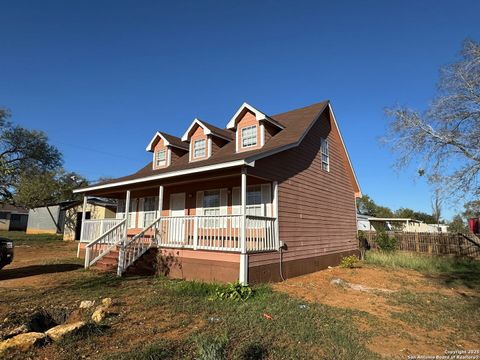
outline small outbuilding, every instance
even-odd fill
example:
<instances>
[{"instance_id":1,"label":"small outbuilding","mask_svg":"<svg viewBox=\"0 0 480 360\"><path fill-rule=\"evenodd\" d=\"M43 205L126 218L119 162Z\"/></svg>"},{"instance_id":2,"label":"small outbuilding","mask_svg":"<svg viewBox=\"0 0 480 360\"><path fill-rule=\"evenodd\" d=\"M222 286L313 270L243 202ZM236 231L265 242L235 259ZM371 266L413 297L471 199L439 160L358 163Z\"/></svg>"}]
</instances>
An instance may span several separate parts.
<instances>
[{"instance_id":1,"label":"small outbuilding","mask_svg":"<svg viewBox=\"0 0 480 360\"><path fill-rule=\"evenodd\" d=\"M13 205L6 204L0 206L0 230L9 231L25 231L27 227L28 215L29 213L27 209L20 207L13 206Z\"/></svg>"}]
</instances>

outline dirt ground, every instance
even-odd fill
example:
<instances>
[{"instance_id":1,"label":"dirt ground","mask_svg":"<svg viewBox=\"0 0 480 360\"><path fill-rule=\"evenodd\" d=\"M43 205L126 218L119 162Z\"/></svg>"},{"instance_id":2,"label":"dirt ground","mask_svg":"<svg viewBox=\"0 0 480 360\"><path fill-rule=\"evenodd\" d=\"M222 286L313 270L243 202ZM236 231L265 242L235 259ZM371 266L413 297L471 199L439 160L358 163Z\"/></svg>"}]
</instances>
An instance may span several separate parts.
<instances>
[{"instance_id":1,"label":"dirt ground","mask_svg":"<svg viewBox=\"0 0 480 360\"><path fill-rule=\"evenodd\" d=\"M29 288L27 287L41 288L58 285L65 277L61 275L82 268L81 260L76 258L77 247L77 243L71 242L60 242L50 246L39 246L38 244L26 245L20 245L15 247L14 260L12 264L8 265L0 271L0 289L4 288L8 289Z\"/></svg>"},{"instance_id":2,"label":"dirt ground","mask_svg":"<svg viewBox=\"0 0 480 360\"><path fill-rule=\"evenodd\" d=\"M424 275L416 271L404 270L387 270L383 268L365 266L357 269L346 269L335 267L273 285L274 290L287 293L292 296L336 308L353 310L353 317L357 331L365 333L365 342L370 350L387 358L405 359L409 355L443 354L445 350L454 348L467 349L479 349L478 333L480 333L480 323L465 323L465 332L456 326L461 319L440 320L440 325L429 328L416 321L415 317L428 316L429 311L440 317L451 316L449 312L435 303L435 299L448 299L453 307L472 303L480 304L480 298L478 290L459 285L450 288L439 278ZM82 261L76 258L77 243L69 242L59 242L51 246L25 245L16 247L14 262L0 271L0 292L23 291L27 297L28 289L46 289L64 284L70 284L88 275L82 269ZM136 345L138 337L129 338L133 329L138 333L152 330L145 329L150 319L159 316L142 310L137 312L124 310L131 325L131 329L115 328L115 331L122 334L129 345ZM370 288L370 291L361 291L331 283L332 279L341 279L350 284L356 284ZM138 306L139 297L130 305L125 297L123 306L132 309ZM194 327L182 328L178 331L189 332L201 324L202 319L194 322ZM411 299L398 301L399 294L413 294ZM165 324L178 315L165 313ZM7 304L0 299L0 307L12 308L11 304ZM415 304L418 299L431 299L431 309L425 308L430 306L430 300ZM413 314L413 321L404 320ZM46 349L45 353L46 357L52 349ZM177 332L171 332L168 336L174 336ZM175 322L183 321L180 316Z\"/></svg>"},{"instance_id":3,"label":"dirt ground","mask_svg":"<svg viewBox=\"0 0 480 360\"><path fill-rule=\"evenodd\" d=\"M394 314L410 312L412 307L396 304L389 299L400 292L408 292L426 294L430 294L435 297L442 297L462 301L465 297L479 299L479 294L474 290L464 286L457 286L453 288L446 287L439 278L433 278L412 270L386 270L382 268L367 267L354 269L347 269L335 267L292 279L274 285L274 289L302 298L308 301L320 303L335 307L363 311L371 316L369 321L359 317L357 325L359 329L372 332L372 336L366 339L369 349L384 356L397 357L412 355L442 355L448 348L447 344L451 344L450 338L455 329L446 326L440 330L428 330L423 327L413 325L395 318ZM341 279L351 284L358 284L374 289L369 292L354 290L350 288L331 284L332 279ZM457 347L465 349L476 349L480 348L480 342L471 341L462 339L453 344ZM480 330L480 324L477 324L477 330ZM386 330L379 332L379 327Z\"/></svg>"}]
</instances>

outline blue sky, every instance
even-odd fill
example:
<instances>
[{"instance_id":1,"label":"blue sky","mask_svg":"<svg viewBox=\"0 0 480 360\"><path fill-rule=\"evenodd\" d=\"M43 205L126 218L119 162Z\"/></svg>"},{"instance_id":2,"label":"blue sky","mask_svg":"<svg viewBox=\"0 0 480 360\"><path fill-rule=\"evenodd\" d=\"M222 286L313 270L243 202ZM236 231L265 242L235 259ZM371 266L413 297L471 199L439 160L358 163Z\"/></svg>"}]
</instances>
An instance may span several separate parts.
<instances>
[{"instance_id":1,"label":"blue sky","mask_svg":"<svg viewBox=\"0 0 480 360\"><path fill-rule=\"evenodd\" d=\"M151 1L2 1L0 5L0 106L11 108L14 122L27 127L44 130L64 154L66 169L80 173L93 180L103 176L121 176L136 171L151 159L144 148L157 129L181 136L195 116L223 127L242 102L246 101L271 115L327 99L332 101L343 135L363 191L378 203L394 208L407 207L430 212L431 192L424 179L415 178L415 166L399 173L392 170L393 156L377 143L386 126L384 107L399 104L421 109L427 105L435 90L439 66L454 61L464 38L480 39L480 1L470 1L190 1L169 2ZM447 208L444 214L449 218L457 208Z\"/></svg>"}]
</instances>

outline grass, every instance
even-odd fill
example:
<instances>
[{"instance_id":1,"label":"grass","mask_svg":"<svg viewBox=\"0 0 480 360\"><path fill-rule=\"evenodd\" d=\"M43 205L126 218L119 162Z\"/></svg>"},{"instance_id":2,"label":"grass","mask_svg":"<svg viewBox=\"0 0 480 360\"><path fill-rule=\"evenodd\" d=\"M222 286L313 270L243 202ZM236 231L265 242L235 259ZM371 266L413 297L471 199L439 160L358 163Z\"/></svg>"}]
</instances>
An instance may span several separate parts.
<instances>
[{"instance_id":1,"label":"grass","mask_svg":"<svg viewBox=\"0 0 480 360\"><path fill-rule=\"evenodd\" d=\"M425 274L437 276L443 276L443 280L450 286L461 285L465 285L470 288L476 289L480 289L480 260L450 257L431 256L414 253L398 251L392 252L368 251L365 256L365 261L367 264L389 268L403 268L416 270Z\"/></svg>"},{"instance_id":2,"label":"grass","mask_svg":"<svg viewBox=\"0 0 480 360\"><path fill-rule=\"evenodd\" d=\"M10 239L14 241L15 246L24 245L37 245L35 246L45 245L49 243L61 241L63 240L63 235L53 234L26 234L25 232L17 231L0 231L0 237L5 237Z\"/></svg>"}]
</instances>

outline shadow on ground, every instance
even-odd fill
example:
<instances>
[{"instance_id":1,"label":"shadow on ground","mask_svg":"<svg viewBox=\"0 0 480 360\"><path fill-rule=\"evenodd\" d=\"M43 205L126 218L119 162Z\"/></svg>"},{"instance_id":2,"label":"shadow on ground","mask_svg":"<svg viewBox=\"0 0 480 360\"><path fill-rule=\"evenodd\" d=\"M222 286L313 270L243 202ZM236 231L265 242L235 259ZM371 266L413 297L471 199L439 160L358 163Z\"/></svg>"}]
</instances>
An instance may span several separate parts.
<instances>
[{"instance_id":1,"label":"shadow on ground","mask_svg":"<svg viewBox=\"0 0 480 360\"><path fill-rule=\"evenodd\" d=\"M15 279L32 276L52 273L56 273L72 271L82 268L82 265L76 264L48 264L46 265L35 265L17 268L10 268L12 269L5 268L0 271L0 280L6 280Z\"/></svg>"}]
</instances>

